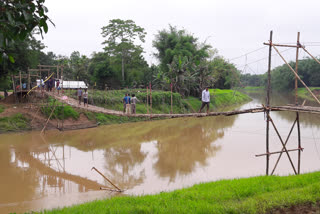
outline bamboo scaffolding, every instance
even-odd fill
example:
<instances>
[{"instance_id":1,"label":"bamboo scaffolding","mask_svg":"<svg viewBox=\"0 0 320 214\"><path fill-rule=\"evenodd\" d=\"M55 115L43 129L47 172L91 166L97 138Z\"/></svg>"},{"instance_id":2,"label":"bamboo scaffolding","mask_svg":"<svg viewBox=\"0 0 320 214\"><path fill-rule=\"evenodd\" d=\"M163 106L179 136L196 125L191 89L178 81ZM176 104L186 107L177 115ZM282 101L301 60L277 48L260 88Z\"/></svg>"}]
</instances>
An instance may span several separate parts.
<instances>
[{"instance_id":1,"label":"bamboo scaffolding","mask_svg":"<svg viewBox=\"0 0 320 214\"><path fill-rule=\"evenodd\" d=\"M272 176L273 174L274 173L279 162L284 151L284 149L282 149L280 155L279 155L274 167L271 174ZM294 127L297 121L298 120L295 120L291 128L286 140L284 144L284 146L286 146L290 137Z\"/></svg>"},{"instance_id":2,"label":"bamboo scaffolding","mask_svg":"<svg viewBox=\"0 0 320 214\"><path fill-rule=\"evenodd\" d=\"M291 165L293 169L295 174L297 174L297 172L295 168L291 158L287 149L286 150L286 146L283 141L278 130L275 125L271 117L270 116L269 114L269 119L275 130L279 138L284 150L285 150L285 151L287 155Z\"/></svg>"}]
</instances>

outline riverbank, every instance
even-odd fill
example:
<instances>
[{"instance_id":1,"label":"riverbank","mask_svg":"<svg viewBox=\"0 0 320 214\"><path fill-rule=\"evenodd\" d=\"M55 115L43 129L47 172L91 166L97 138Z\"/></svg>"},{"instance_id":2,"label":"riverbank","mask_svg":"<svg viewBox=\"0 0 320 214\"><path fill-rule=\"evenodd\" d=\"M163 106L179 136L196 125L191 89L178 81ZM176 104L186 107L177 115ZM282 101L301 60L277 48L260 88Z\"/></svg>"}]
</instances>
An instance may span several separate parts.
<instances>
[{"instance_id":1,"label":"riverbank","mask_svg":"<svg viewBox=\"0 0 320 214\"><path fill-rule=\"evenodd\" d=\"M304 99L308 101L314 101L315 103L315 100L306 88L302 87L304 88L298 88L298 97ZM320 98L320 87L310 87L310 90L316 95L319 100ZM295 90L293 90L292 93L295 94Z\"/></svg>"},{"instance_id":2,"label":"riverbank","mask_svg":"<svg viewBox=\"0 0 320 214\"><path fill-rule=\"evenodd\" d=\"M150 118L141 118L122 116L109 115L101 113L95 113L65 105L61 108L61 104L48 96L45 101L46 105L38 110L25 103L25 104L6 103L0 104L0 133L12 131L41 130L54 107L55 106L52 116L48 124L47 129L60 129L63 122L64 130L85 128L93 127L97 125L104 125L143 121L150 120ZM109 109L119 111L123 110L122 98L125 93L136 94L139 101L136 106L137 113L143 114L151 111L150 102L150 96L147 98L147 92L140 89L135 90L95 91L89 92L89 104L95 105ZM231 90L210 89L211 98L210 103L210 111L225 111L233 109L238 105L250 101L250 97L240 92ZM177 93L173 93L172 100L173 100L172 107L173 113L193 113L198 111L201 106L201 100L192 96L183 98ZM156 114L161 113L165 113L169 114L171 110L171 93L164 91L153 91L152 96L152 113ZM75 91L65 91L66 95L76 98ZM160 119L158 118L152 118L151 120ZM38 102L43 102L43 100L38 100ZM147 99L150 104L147 105Z\"/></svg>"},{"instance_id":3,"label":"riverbank","mask_svg":"<svg viewBox=\"0 0 320 214\"><path fill-rule=\"evenodd\" d=\"M320 172L306 173L308 174L286 176L282 177L278 176L263 176L239 179L225 180L195 185L191 187L169 192L164 192L155 195L115 197L111 199L96 201L70 207L48 211L42 213L304 213L311 210L320 211Z\"/></svg>"}]
</instances>

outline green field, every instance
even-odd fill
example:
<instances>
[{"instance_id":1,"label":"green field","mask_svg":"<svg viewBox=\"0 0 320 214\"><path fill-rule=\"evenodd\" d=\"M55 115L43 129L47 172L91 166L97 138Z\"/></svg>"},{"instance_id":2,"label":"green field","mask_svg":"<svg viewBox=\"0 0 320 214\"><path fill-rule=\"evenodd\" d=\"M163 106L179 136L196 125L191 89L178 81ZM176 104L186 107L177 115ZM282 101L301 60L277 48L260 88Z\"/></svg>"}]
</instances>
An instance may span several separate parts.
<instances>
[{"instance_id":1,"label":"green field","mask_svg":"<svg viewBox=\"0 0 320 214\"><path fill-rule=\"evenodd\" d=\"M320 200L320 172L315 172L294 176L294 175L282 177L276 176L264 176L220 181L200 184L171 192L164 192L154 195L113 197L115 198L96 201L61 209L56 209L49 211L43 211L43 213L140 213L266 213L276 209L288 207L295 205L302 205L306 203L315 203Z\"/></svg>"}]
</instances>

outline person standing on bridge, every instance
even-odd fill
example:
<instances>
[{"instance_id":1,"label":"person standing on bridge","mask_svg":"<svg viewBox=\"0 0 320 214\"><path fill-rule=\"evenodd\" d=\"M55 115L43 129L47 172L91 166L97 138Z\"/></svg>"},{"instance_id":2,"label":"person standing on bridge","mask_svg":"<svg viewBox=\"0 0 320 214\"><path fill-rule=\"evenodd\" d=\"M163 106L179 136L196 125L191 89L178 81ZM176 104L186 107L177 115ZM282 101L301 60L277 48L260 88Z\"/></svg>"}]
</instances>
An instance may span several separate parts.
<instances>
[{"instance_id":1,"label":"person standing on bridge","mask_svg":"<svg viewBox=\"0 0 320 214\"><path fill-rule=\"evenodd\" d=\"M131 103L131 110L132 114L136 114L136 102L140 102L139 101L135 96L135 94L132 94Z\"/></svg>"},{"instance_id":2,"label":"person standing on bridge","mask_svg":"<svg viewBox=\"0 0 320 214\"><path fill-rule=\"evenodd\" d=\"M209 112L209 108L210 98L210 94L208 90L208 87L206 87L205 90L202 91L202 104L200 109L199 112L199 114L206 105L207 107L207 115Z\"/></svg>"},{"instance_id":3,"label":"person standing on bridge","mask_svg":"<svg viewBox=\"0 0 320 214\"><path fill-rule=\"evenodd\" d=\"M87 88L85 88L84 91L83 95L84 107L87 105L88 108L88 95Z\"/></svg>"},{"instance_id":4,"label":"person standing on bridge","mask_svg":"<svg viewBox=\"0 0 320 214\"><path fill-rule=\"evenodd\" d=\"M131 101L130 96L127 95L129 94L125 94L125 96L123 100L124 110L123 111L124 113L128 113L130 109L130 105Z\"/></svg>"},{"instance_id":5,"label":"person standing on bridge","mask_svg":"<svg viewBox=\"0 0 320 214\"><path fill-rule=\"evenodd\" d=\"M81 105L82 94L82 90L81 87L77 90L77 94L79 101L79 105Z\"/></svg>"}]
</instances>

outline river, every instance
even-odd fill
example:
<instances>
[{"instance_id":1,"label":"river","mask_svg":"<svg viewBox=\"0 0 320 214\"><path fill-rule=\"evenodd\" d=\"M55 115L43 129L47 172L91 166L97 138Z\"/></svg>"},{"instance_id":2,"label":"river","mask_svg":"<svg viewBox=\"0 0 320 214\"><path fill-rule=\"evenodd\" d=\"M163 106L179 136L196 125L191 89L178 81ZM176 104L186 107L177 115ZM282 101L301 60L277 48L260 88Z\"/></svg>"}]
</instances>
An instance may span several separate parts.
<instances>
[{"instance_id":1,"label":"river","mask_svg":"<svg viewBox=\"0 0 320 214\"><path fill-rule=\"evenodd\" d=\"M236 178L265 175L266 157L255 157L256 154L265 153L265 131L266 123L263 112L225 117L188 118L172 119L105 126L90 129L60 132L56 131L48 131L44 137L39 136L39 132L13 133L0 135L0 213L35 211L67 206L97 199L101 199L123 194L135 195L152 194L191 186L198 183L218 180L228 178ZM320 170L320 116L308 114L301 114L300 118L303 153L302 151L301 173ZM295 113L289 112L272 112L271 115L283 138L285 140L295 118ZM115 193L99 190L100 186L111 186L92 167L96 168L122 189L126 189L124 193ZM284 154L275 172L278 175L294 174L286 155ZM282 146L275 132L271 127L270 136L270 151L280 151ZM271 99L272 104L279 105L293 102L293 98L288 95L276 95ZM251 94L254 100L241 106L240 109L252 108L265 102L260 95ZM288 143L288 149L297 148L297 131L295 128ZM293 161L297 166L297 152L290 152ZM270 164L272 169L278 155L272 155Z\"/></svg>"}]
</instances>

